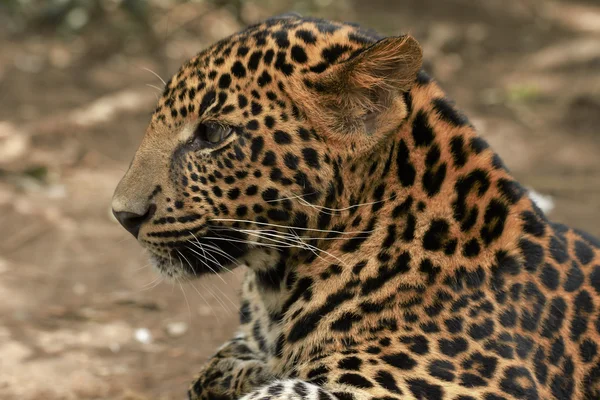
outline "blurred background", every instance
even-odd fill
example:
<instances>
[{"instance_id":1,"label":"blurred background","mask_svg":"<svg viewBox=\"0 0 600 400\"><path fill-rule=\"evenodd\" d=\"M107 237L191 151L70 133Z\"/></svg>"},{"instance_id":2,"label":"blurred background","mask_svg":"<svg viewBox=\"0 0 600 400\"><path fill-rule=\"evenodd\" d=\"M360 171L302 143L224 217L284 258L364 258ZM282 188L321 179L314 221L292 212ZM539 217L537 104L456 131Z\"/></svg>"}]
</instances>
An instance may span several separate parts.
<instances>
[{"instance_id":1,"label":"blurred background","mask_svg":"<svg viewBox=\"0 0 600 400\"><path fill-rule=\"evenodd\" d=\"M138 244L110 216L110 199L141 138L163 84L179 65L209 44L267 16L294 10L303 14L359 22L387 34L412 33L424 47L428 68L502 157L519 180L539 193L539 200L552 218L600 236L600 5L599 0L400 0L240 0L236 1L114 0L0 0L0 399L182 399L191 376L221 342L235 330L239 274L207 278L186 286L162 282L151 270Z\"/></svg>"}]
</instances>

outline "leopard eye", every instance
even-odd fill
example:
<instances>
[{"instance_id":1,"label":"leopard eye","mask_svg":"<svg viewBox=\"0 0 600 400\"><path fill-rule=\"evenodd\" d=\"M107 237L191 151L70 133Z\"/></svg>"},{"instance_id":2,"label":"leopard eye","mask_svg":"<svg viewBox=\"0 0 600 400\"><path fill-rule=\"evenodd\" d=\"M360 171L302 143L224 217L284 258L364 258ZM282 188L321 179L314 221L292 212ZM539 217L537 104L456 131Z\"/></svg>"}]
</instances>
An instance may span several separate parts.
<instances>
[{"instance_id":1,"label":"leopard eye","mask_svg":"<svg viewBox=\"0 0 600 400\"><path fill-rule=\"evenodd\" d=\"M209 123L210 124L200 124L197 126L193 136L192 142L194 146L201 148L213 147L221 143L233 133L233 129L229 126Z\"/></svg>"}]
</instances>

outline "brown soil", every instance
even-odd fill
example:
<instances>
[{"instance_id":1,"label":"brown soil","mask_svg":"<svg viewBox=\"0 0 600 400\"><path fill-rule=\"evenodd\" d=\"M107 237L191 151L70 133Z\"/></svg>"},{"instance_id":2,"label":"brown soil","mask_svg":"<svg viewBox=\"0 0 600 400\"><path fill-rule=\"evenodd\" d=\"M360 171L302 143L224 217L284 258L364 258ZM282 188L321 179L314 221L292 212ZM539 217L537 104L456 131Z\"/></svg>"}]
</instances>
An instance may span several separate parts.
<instances>
[{"instance_id":1,"label":"brown soil","mask_svg":"<svg viewBox=\"0 0 600 400\"><path fill-rule=\"evenodd\" d=\"M357 21L389 34L409 32L421 41L431 71L524 184L554 199L551 217L600 236L600 9L594 1L506 0L449 0L362 1L354 0L319 1L298 3L257 1L246 3L241 11L204 2L161 6L169 1L151 1L147 19L141 23L130 14L110 8L75 35L49 25L10 31L0 23L0 291L0 399L181 399L194 372L219 344L231 335L236 325L235 303L240 274L204 279L191 285L158 283L138 244L111 219L109 205L113 189L124 172L142 136L158 91L148 85L163 86L147 68L164 77L174 72L182 62L208 44L240 28L244 22L292 9L320 16Z\"/></svg>"}]
</instances>

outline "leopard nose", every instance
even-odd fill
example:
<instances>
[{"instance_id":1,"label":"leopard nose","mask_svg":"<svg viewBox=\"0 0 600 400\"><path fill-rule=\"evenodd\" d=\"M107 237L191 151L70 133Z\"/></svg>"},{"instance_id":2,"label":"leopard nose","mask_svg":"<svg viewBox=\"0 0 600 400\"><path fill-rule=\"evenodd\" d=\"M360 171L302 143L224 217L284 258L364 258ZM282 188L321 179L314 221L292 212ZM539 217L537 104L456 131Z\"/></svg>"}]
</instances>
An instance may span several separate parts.
<instances>
[{"instance_id":1,"label":"leopard nose","mask_svg":"<svg viewBox=\"0 0 600 400\"><path fill-rule=\"evenodd\" d=\"M115 211L113 207L113 213L115 217L124 228L129 232L136 238L138 237L141 228L143 224L151 218L154 214L156 210L156 205L151 204L143 215L131 212L125 211Z\"/></svg>"}]
</instances>

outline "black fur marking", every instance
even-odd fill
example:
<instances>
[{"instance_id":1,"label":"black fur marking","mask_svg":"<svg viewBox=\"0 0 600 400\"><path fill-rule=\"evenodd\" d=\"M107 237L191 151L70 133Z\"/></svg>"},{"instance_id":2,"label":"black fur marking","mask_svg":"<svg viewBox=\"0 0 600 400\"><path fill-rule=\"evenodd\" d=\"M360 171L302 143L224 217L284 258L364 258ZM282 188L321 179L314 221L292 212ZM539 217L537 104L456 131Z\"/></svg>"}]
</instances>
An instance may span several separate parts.
<instances>
[{"instance_id":1,"label":"black fur marking","mask_svg":"<svg viewBox=\"0 0 600 400\"><path fill-rule=\"evenodd\" d=\"M423 146L427 146L431 144L435 136L433 130L428 122L427 115L421 110L419 110L416 115L414 121L413 120L412 134L415 144L415 146L419 147Z\"/></svg>"},{"instance_id":2,"label":"black fur marking","mask_svg":"<svg viewBox=\"0 0 600 400\"><path fill-rule=\"evenodd\" d=\"M441 250L444 246L444 242L447 238L449 230L449 224L445 220L441 219L434 219L431 223L428 229L423 237L423 246L426 250L435 251Z\"/></svg>"},{"instance_id":3,"label":"black fur marking","mask_svg":"<svg viewBox=\"0 0 600 400\"><path fill-rule=\"evenodd\" d=\"M351 329L354 323L362 321L362 316L354 313L344 313L343 315L331 324L331 328L333 331L344 332L349 332Z\"/></svg>"},{"instance_id":4,"label":"black fur marking","mask_svg":"<svg viewBox=\"0 0 600 400\"><path fill-rule=\"evenodd\" d=\"M329 295L322 306L315 310L304 315L296 321L289 333L287 338L289 342L294 343L304 338L314 331L318 325L320 321L326 315L337 309L340 305L354 297L354 293L346 288Z\"/></svg>"},{"instance_id":5,"label":"black fur marking","mask_svg":"<svg viewBox=\"0 0 600 400\"><path fill-rule=\"evenodd\" d=\"M462 136L454 136L450 142L451 152L453 159L455 167L459 168L464 166L468 159L468 154L464 147L465 147L464 140Z\"/></svg>"},{"instance_id":6,"label":"black fur marking","mask_svg":"<svg viewBox=\"0 0 600 400\"><path fill-rule=\"evenodd\" d=\"M410 390L415 397L420 400L442 400L444 391L441 386L429 383L422 379L408 379L407 381Z\"/></svg>"},{"instance_id":7,"label":"black fur marking","mask_svg":"<svg viewBox=\"0 0 600 400\"><path fill-rule=\"evenodd\" d=\"M458 127L468 125L468 121L466 117L459 112L453 107L452 102L448 99L442 98L438 98L433 100L433 108L442 119L451 124Z\"/></svg>"},{"instance_id":8,"label":"black fur marking","mask_svg":"<svg viewBox=\"0 0 600 400\"><path fill-rule=\"evenodd\" d=\"M428 370L431 375L444 381L451 382L455 379L455 372L454 374L455 367L451 362L443 360L433 360L430 364Z\"/></svg>"},{"instance_id":9,"label":"black fur marking","mask_svg":"<svg viewBox=\"0 0 600 400\"><path fill-rule=\"evenodd\" d=\"M401 370L411 370L417 365L417 361L412 358L409 354L402 352L391 354L382 356L381 359L386 363L392 366Z\"/></svg>"},{"instance_id":10,"label":"black fur marking","mask_svg":"<svg viewBox=\"0 0 600 400\"><path fill-rule=\"evenodd\" d=\"M397 172L398 178L403 187L407 187L412 186L414 182L416 175L416 170L410 160L410 151L404 140L400 140L398 147L396 159Z\"/></svg>"}]
</instances>

